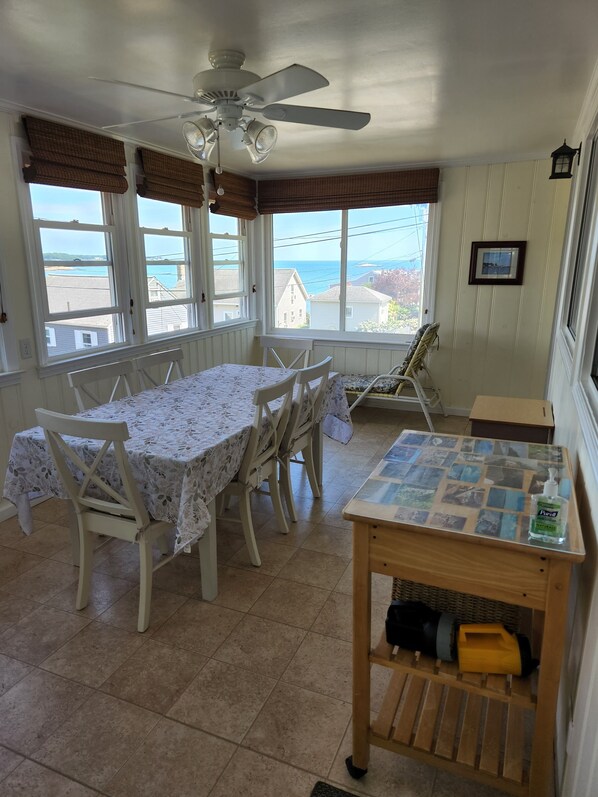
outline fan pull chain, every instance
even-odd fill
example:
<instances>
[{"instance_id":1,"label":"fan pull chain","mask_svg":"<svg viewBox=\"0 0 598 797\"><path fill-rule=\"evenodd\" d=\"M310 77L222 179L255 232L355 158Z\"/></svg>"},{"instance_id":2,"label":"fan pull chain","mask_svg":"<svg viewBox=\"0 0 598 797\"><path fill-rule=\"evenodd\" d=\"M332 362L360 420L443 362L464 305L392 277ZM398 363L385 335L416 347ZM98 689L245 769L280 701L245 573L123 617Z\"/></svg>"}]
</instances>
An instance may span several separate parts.
<instances>
[{"instance_id":1,"label":"fan pull chain","mask_svg":"<svg viewBox=\"0 0 598 797\"><path fill-rule=\"evenodd\" d=\"M3 324L7 322L8 318L7 314L4 310L3 301L2 287L0 282L0 324Z\"/></svg>"},{"instance_id":2,"label":"fan pull chain","mask_svg":"<svg viewBox=\"0 0 598 797\"><path fill-rule=\"evenodd\" d=\"M215 171L218 176L222 174L221 160L220 139L220 128L221 130L220 123L217 129L216 148L217 146L217 165ZM218 196L223 196L225 192L223 186L219 185L216 191Z\"/></svg>"}]
</instances>

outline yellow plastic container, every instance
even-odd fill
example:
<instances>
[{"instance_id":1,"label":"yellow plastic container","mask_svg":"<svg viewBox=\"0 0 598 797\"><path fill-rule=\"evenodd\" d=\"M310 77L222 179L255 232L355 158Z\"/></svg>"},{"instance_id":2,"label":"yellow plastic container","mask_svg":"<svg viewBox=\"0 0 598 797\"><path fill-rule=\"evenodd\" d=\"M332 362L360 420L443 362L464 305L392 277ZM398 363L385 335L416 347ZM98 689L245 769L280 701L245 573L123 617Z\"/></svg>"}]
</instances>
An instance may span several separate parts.
<instances>
[{"instance_id":1,"label":"yellow plastic container","mask_svg":"<svg viewBox=\"0 0 598 797\"><path fill-rule=\"evenodd\" d=\"M458 655L459 669L463 672L492 673L521 675L522 665L519 641L515 634L511 634L500 624L464 624L459 626L458 637Z\"/></svg>"}]
</instances>

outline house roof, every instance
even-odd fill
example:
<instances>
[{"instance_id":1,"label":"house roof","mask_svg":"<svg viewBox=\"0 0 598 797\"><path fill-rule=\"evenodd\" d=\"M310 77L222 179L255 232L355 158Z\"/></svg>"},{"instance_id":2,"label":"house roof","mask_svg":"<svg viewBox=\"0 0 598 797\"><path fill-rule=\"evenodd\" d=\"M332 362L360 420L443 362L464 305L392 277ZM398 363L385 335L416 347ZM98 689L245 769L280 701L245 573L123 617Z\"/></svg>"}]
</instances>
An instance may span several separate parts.
<instances>
[{"instance_id":1,"label":"house roof","mask_svg":"<svg viewBox=\"0 0 598 797\"><path fill-rule=\"evenodd\" d=\"M370 303L385 304L391 301L392 297L365 286L346 285L346 302L351 304L364 303ZM337 285L322 293L311 296L311 302L338 302L340 297L340 287Z\"/></svg>"},{"instance_id":2,"label":"house roof","mask_svg":"<svg viewBox=\"0 0 598 797\"><path fill-rule=\"evenodd\" d=\"M278 268L273 269L274 275L274 305L277 306L285 290L294 278L295 283L299 288L305 300L309 298L306 290L297 270L292 268L288 269Z\"/></svg>"}]
</instances>

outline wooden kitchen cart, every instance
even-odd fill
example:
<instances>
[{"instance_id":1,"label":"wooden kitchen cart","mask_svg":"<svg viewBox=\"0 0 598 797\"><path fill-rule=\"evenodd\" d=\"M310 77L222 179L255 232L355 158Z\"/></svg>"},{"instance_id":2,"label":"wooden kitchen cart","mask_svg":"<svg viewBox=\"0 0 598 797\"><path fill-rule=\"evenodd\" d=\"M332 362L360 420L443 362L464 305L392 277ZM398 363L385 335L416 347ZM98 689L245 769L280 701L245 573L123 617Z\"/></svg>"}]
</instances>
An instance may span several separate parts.
<instances>
[{"instance_id":1,"label":"wooden kitchen cart","mask_svg":"<svg viewBox=\"0 0 598 797\"><path fill-rule=\"evenodd\" d=\"M353 584L353 748L347 763L350 774L360 778L368 769L369 745L376 745L426 762L515 795L548 797L553 757L554 724L565 633L570 570L585 558L567 451L558 446L404 431L344 511L344 517L353 521L354 539ZM527 678L459 672L457 664L388 645L384 637L370 650L371 573L383 574L411 583L469 596L481 603L489 600L520 607L534 618L531 624L534 653L540 660L540 669ZM560 494L570 499L567 538L562 547L527 542L530 498L548 477L548 465L558 468ZM383 666L393 671L383 704L374 721L370 723L370 667Z\"/></svg>"}]
</instances>

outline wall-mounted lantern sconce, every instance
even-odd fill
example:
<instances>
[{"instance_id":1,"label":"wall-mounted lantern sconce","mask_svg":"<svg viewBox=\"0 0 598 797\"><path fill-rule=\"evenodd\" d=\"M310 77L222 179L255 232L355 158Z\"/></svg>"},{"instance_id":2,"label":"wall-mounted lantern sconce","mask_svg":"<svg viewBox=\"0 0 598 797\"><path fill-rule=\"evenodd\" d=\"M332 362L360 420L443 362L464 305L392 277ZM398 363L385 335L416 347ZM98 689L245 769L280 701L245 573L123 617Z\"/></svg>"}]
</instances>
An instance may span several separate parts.
<instances>
[{"instance_id":1,"label":"wall-mounted lantern sconce","mask_svg":"<svg viewBox=\"0 0 598 797\"><path fill-rule=\"evenodd\" d=\"M579 164L581 149L581 141L579 147L575 149L568 146L565 140L562 146L551 153L552 163L552 170L549 179L568 179L572 177L572 167L575 156L577 154L578 165Z\"/></svg>"}]
</instances>

